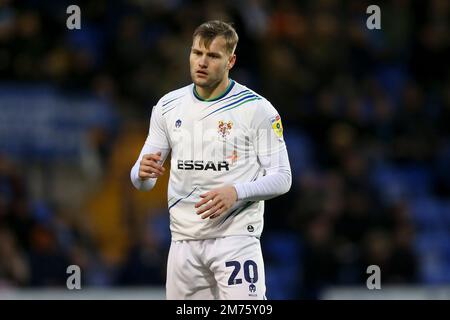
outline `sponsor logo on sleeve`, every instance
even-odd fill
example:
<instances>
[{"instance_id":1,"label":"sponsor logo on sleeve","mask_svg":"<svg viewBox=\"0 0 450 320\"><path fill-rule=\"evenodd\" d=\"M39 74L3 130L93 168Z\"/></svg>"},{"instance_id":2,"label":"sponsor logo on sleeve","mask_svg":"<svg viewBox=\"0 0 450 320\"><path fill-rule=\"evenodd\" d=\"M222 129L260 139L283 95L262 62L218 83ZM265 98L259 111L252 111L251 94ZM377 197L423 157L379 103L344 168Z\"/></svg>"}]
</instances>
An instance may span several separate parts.
<instances>
[{"instance_id":1,"label":"sponsor logo on sleeve","mask_svg":"<svg viewBox=\"0 0 450 320\"><path fill-rule=\"evenodd\" d=\"M272 127L272 128L277 137L281 139L282 137L283 139L283 128L281 120L281 117L278 115L275 116L270 119Z\"/></svg>"}]
</instances>

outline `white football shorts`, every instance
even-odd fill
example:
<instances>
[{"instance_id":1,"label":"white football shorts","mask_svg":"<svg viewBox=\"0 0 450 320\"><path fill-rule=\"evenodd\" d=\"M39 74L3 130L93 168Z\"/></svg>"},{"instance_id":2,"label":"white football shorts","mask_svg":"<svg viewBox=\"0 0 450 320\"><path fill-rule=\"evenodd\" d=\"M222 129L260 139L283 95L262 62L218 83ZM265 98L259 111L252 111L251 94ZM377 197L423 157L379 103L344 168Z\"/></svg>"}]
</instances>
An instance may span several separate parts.
<instances>
[{"instance_id":1,"label":"white football shorts","mask_svg":"<svg viewBox=\"0 0 450 320\"><path fill-rule=\"evenodd\" d=\"M166 299L171 300L210 300L214 299L227 300L266 300L265 294L266 290L263 258L259 239L251 236L228 236L222 238L199 240L190 240L172 241L168 258L166 290Z\"/></svg>"}]
</instances>

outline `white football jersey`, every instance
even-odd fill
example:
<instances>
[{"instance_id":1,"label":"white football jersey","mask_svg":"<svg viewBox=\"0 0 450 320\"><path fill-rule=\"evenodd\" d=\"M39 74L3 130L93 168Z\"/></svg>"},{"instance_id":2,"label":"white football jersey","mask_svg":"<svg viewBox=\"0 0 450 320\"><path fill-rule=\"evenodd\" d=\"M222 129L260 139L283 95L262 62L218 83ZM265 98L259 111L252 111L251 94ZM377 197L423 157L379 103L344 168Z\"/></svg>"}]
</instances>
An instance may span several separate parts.
<instances>
[{"instance_id":1,"label":"white football jersey","mask_svg":"<svg viewBox=\"0 0 450 320\"><path fill-rule=\"evenodd\" d=\"M201 200L200 195L220 186L253 181L265 174L258 160L258 156L269 155L286 148L283 138L281 121L277 111L266 99L244 86L230 79L229 87L220 97L210 100L202 100L195 91L193 84L171 92L162 97L152 111L149 134L146 143L153 147L171 151L171 166L168 190L168 206L170 213L170 226L173 240L206 239L237 235L251 235L260 237L263 227L264 201L238 201L231 209L214 219L202 219L194 205Z\"/></svg>"}]
</instances>

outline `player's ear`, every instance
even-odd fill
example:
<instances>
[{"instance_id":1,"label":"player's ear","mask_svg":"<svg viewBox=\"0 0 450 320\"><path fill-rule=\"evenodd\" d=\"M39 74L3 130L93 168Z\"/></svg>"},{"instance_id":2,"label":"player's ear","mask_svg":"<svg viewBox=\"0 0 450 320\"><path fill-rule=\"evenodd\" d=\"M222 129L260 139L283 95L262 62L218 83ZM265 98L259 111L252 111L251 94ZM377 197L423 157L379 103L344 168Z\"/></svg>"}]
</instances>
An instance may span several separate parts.
<instances>
[{"instance_id":1,"label":"player's ear","mask_svg":"<svg viewBox=\"0 0 450 320\"><path fill-rule=\"evenodd\" d=\"M230 57L228 61L228 70L232 69L236 61L236 54L233 53Z\"/></svg>"}]
</instances>

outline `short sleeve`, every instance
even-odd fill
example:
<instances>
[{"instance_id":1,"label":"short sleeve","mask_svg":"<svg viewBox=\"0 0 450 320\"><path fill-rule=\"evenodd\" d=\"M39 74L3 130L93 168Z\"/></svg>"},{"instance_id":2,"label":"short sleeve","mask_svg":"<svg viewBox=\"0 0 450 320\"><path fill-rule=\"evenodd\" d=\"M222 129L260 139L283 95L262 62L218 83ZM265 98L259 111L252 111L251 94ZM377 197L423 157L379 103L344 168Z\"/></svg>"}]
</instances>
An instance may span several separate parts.
<instances>
[{"instance_id":1,"label":"short sleeve","mask_svg":"<svg viewBox=\"0 0 450 320\"><path fill-rule=\"evenodd\" d=\"M254 145L257 155L262 156L270 155L287 148L286 147L283 137L283 129L281 117L277 111L267 99L262 99L253 117L252 126L255 131L254 138Z\"/></svg>"}]
</instances>

